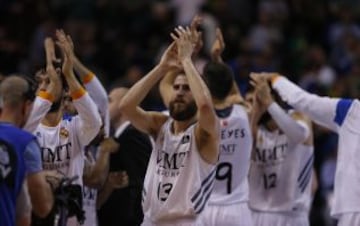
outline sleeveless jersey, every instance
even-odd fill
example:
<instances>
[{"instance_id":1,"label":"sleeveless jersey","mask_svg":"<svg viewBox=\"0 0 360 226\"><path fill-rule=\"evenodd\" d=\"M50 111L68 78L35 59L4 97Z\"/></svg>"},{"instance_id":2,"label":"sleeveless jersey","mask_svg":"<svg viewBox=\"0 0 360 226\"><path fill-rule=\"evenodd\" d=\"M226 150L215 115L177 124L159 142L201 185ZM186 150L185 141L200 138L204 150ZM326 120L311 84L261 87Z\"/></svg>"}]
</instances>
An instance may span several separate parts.
<instances>
[{"instance_id":1,"label":"sleeveless jersey","mask_svg":"<svg viewBox=\"0 0 360 226\"><path fill-rule=\"evenodd\" d=\"M159 223L173 220L190 219L195 219L202 211L205 207L210 196L215 176L215 165L207 164L201 157L196 145L194 130L195 124L191 125L187 130L177 135L173 135L171 131L171 126L174 121L170 119L165 122L160 131L155 142L155 146L151 155L144 183L143 196L143 208L145 217L149 219L154 223Z\"/></svg>"},{"instance_id":2,"label":"sleeveless jersey","mask_svg":"<svg viewBox=\"0 0 360 226\"><path fill-rule=\"evenodd\" d=\"M250 162L250 155L252 147L252 137L247 113L241 105L233 105L232 110L229 116L225 118L220 118L221 131L220 138L220 153L214 185L214 188L209 201L209 205L228 205L236 203L248 201L248 195L249 191L248 184L248 174Z\"/></svg>"},{"instance_id":3,"label":"sleeveless jersey","mask_svg":"<svg viewBox=\"0 0 360 226\"><path fill-rule=\"evenodd\" d=\"M311 197L311 192L312 170L314 157L313 152L313 146L301 144L295 144L289 141L286 135L277 130L270 132L262 126L260 126L257 133L256 144L252 159L249 178L250 184L250 208L257 211L284 212L296 214L301 214L308 213L310 207Z\"/></svg>"},{"instance_id":4,"label":"sleeveless jersey","mask_svg":"<svg viewBox=\"0 0 360 226\"><path fill-rule=\"evenodd\" d=\"M26 147L35 137L29 133L22 130L7 123L0 123L0 225L10 226L15 225L16 205L16 200L24 181L26 172L24 157L24 152Z\"/></svg>"},{"instance_id":5,"label":"sleeveless jersey","mask_svg":"<svg viewBox=\"0 0 360 226\"><path fill-rule=\"evenodd\" d=\"M98 191L97 189L88 187L87 186L83 186L83 209L85 212L85 218L86 218L83 225L86 226L94 226L98 225L97 212L96 207L96 203Z\"/></svg>"}]
</instances>

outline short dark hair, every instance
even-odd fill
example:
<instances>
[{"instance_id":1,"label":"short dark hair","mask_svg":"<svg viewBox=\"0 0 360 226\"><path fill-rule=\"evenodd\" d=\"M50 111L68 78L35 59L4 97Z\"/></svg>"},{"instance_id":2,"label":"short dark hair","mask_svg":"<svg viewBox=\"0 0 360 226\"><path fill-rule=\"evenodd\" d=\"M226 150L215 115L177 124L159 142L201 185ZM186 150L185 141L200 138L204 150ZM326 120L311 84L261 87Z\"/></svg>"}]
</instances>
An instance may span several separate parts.
<instances>
[{"instance_id":1,"label":"short dark hair","mask_svg":"<svg viewBox=\"0 0 360 226\"><path fill-rule=\"evenodd\" d=\"M234 79L233 72L230 67L223 63L212 62L208 62L210 63L207 63L204 69L203 76L213 98L215 98L221 100L225 99L229 94L233 85Z\"/></svg>"}]
</instances>

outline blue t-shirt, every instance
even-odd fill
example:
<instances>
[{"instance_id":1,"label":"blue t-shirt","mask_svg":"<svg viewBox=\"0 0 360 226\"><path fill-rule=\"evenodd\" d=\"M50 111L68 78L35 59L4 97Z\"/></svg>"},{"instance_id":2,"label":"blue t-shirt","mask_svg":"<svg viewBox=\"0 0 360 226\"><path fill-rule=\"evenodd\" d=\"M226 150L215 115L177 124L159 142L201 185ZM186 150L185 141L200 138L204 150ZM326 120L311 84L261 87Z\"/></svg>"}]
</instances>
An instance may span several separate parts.
<instances>
[{"instance_id":1,"label":"blue t-shirt","mask_svg":"<svg viewBox=\"0 0 360 226\"><path fill-rule=\"evenodd\" d=\"M36 145L36 139L33 135L14 126L8 123L0 123L0 226L11 226L15 225L16 205L16 201L24 181L27 168L31 173L39 171L38 162L41 166L41 160L39 157L40 153L39 149L34 148ZM27 157L25 162L25 152Z\"/></svg>"}]
</instances>

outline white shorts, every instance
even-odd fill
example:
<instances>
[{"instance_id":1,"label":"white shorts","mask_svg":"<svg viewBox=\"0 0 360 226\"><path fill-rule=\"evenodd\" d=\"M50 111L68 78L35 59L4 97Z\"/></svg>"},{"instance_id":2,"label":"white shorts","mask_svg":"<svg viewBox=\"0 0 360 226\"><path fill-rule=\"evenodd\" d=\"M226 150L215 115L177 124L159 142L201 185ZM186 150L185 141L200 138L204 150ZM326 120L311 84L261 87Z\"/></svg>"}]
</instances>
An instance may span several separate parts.
<instances>
[{"instance_id":1,"label":"white shorts","mask_svg":"<svg viewBox=\"0 0 360 226\"><path fill-rule=\"evenodd\" d=\"M360 226L360 213L346 213L339 215L338 224L338 226Z\"/></svg>"},{"instance_id":2,"label":"white shorts","mask_svg":"<svg viewBox=\"0 0 360 226\"><path fill-rule=\"evenodd\" d=\"M307 215L300 216L298 215L288 215L284 213L265 212L253 211L252 210L253 221L253 225L256 226L309 226L309 220Z\"/></svg>"},{"instance_id":3,"label":"white shorts","mask_svg":"<svg viewBox=\"0 0 360 226\"><path fill-rule=\"evenodd\" d=\"M230 205L208 205L201 214L200 218L204 226L253 226L252 220L251 213L247 202L241 202L243 203L238 203Z\"/></svg>"},{"instance_id":4,"label":"white shorts","mask_svg":"<svg viewBox=\"0 0 360 226\"><path fill-rule=\"evenodd\" d=\"M203 226L200 221L199 219L182 219L169 221L157 223L152 222L149 218L145 217L141 225L142 226Z\"/></svg>"}]
</instances>

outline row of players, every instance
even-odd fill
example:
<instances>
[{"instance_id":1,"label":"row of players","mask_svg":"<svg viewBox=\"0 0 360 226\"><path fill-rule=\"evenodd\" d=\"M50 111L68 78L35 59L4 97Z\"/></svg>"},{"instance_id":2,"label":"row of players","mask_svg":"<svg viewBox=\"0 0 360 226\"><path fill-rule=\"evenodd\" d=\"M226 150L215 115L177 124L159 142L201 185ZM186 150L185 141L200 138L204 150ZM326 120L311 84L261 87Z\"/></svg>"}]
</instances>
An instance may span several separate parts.
<instances>
[{"instance_id":1,"label":"row of players","mask_svg":"<svg viewBox=\"0 0 360 226\"><path fill-rule=\"evenodd\" d=\"M150 158L142 193L143 197L144 225L308 225L308 214L310 206L313 156L312 129L308 119L298 112L284 110L284 102L305 113L314 121L334 131L339 132L339 155L335 185L335 200L332 214L339 219L339 225L359 225L356 179L357 162L356 157L358 132L356 122L358 101L326 98L308 94L280 75L264 73L250 75L254 89L250 109L236 103L243 101L237 94L231 71L221 60L220 56L224 46L220 30L214 45L214 61L207 64L201 78L193 63L194 52L199 45L200 36L195 26L188 28L177 27L172 35L174 41L164 53L158 65L132 87L122 99L117 109L138 129L149 134L154 140L154 148ZM71 41L63 32L59 31L57 37L59 45L63 52L62 76L66 81L78 115L64 121L61 105L63 91L61 78L52 63L56 60L52 39L45 40L47 56L47 67L45 72L39 76L40 86L29 119L25 125L29 108L28 101L24 101L24 94L29 94L28 83L17 77L10 77L1 83L0 90L2 105L1 121L14 123L35 134L41 149L33 141L34 137L23 132L20 142L24 142L22 147L9 146L14 137L8 125L0 125L2 140L7 141L6 151L25 148L25 160L28 187L34 212L44 217L50 210L53 200L42 169L53 169L54 163L66 176L83 175L84 163L84 148L98 134L103 120L106 134L109 130L106 94L97 78L91 73L78 65ZM152 87L161 80L160 88L164 102L168 107L170 116L157 112L147 112L138 107ZM74 68L83 80L86 91L74 76ZM6 174L2 171L2 183L13 180L8 178L13 174ZM17 193L23 185L21 178L17 183ZM70 219L67 225L77 225L76 219ZM13 212L8 214L9 220L15 216ZM95 213L88 210L87 214L91 217ZM99 159L106 159L110 155L105 155ZM82 185L82 177L76 182Z\"/></svg>"}]
</instances>

